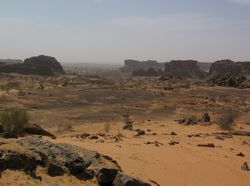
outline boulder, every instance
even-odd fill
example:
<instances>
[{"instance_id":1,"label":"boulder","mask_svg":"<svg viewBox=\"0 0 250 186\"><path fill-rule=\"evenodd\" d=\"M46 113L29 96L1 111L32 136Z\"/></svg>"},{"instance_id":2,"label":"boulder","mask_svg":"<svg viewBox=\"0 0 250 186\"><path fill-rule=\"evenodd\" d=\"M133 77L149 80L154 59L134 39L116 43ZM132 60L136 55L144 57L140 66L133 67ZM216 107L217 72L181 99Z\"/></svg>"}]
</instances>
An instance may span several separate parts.
<instances>
[{"instance_id":1,"label":"boulder","mask_svg":"<svg viewBox=\"0 0 250 186\"><path fill-rule=\"evenodd\" d=\"M244 162L242 166L241 167L242 170L245 171L250 171L250 169L247 163L248 162Z\"/></svg>"},{"instance_id":2,"label":"boulder","mask_svg":"<svg viewBox=\"0 0 250 186\"><path fill-rule=\"evenodd\" d=\"M211 120L211 119L208 113L204 113L201 119L202 122L210 122Z\"/></svg>"},{"instance_id":3,"label":"boulder","mask_svg":"<svg viewBox=\"0 0 250 186\"><path fill-rule=\"evenodd\" d=\"M54 135L47 131L43 129L43 128L36 124L33 124L24 128L24 132L26 132L28 134L39 135L44 136L48 136L52 138L56 138Z\"/></svg>"},{"instance_id":4,"label":"boulder","mask_svg":"<svg viewBox=\"0 0 250 186\"><path fill-rule=\"evenodd\" d=\"M124 174L122 172L118 172L113 182L113 186L151 186L151 184L144 182L139 179L134 178Z\"/></svg>"},{"instance_id":5,"label":"boulder","mask_svg":"<svg viewBox=\"0 0 250 186\"><path fill-rule=\"evenodd\" d=\"M100 186L105 186L112 185L113 182L117 174L118 170L116 169L109 168L103 167L96 173L96 177L98 182Z\"/></svg>"},{"instance_id":6,"label":"boulder","mask_svg":"<svg viewBox=\"0 0 250 186\"><path fill-rule=\"evenodd\" d=\"M222 75L214 76L207 81L211 87L212 86L218 85L217 86L234 87L241 88L248 87L247 82L247 78L244 76L240 75L236 76L237 75L227 73L227 74Z\"/></svg>"},{"instance_id":7,"label":"boulder","mask_svg":"<svg viewBox=\"0 0 250 186\"><path fill-rule=\"evenodd\" d=\"M13 170L21 170L27 173L33 175L31 174L35 175L35 171L37 167L36 160L34 156L30 154L26 154L9 150L7 151L0 150L0 172L8 169Z\"/></svg>"},{"instance_id":8,"label":"boulder","mask_svg":"<svg viewBox=\"0 0 250 186\"><path fill-rule=\"evenodd\" d=\"M99 161L100 155L96 152L89 151L85 149L70 145L66 144L54 144L41 138L37 138L32 138L20 140L17 143L26 147L34 149L36 153L40 155L43 163L42 164L46 166L49 175L54 176L60 176L66 172L79 178L88 179L92 179L94 175L94 171L86 169L93 163Z\"/></svg>"}]
</instances>

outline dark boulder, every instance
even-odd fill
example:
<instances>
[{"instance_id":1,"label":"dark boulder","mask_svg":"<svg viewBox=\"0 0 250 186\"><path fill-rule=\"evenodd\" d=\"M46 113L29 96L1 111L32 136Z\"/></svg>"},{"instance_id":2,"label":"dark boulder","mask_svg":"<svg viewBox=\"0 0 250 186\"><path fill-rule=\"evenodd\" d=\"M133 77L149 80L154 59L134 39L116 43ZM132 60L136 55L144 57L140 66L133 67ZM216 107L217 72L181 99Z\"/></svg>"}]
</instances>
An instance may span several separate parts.
<instances>
[{"instance_id":1,"label":"dark boulder","mask_svg":"<svg viewBox=\"0 0 250 186\"><path fill-rule=\"evenodd\" d=\"M113 182L113 186L151 186L151 184L147 183L135 178L129 176L122 173L123 172L118 172Z\"/></svg>"},{"instance_id":2,"label":"dark boulder","mask_svg":"<svg viewBox=\"0 0 250 186\"><path fill-rule=\"evenodd\" d=\"M65 174L64 173L67 171L64 168L64 166L59 164L59 162L52 158L48 158L46 162L46 166L48 174L49 175L53 177L57 176L61 176Z\"/></svg>"},{"instance_id":3,"label":"dark boulder","mask_svg":"<svg viewBox=\"0 0 250 186\"><path fill-rule=\"evenodd\" d=\"M250 171L250 169L247 163L248 162L244 162L242 166L241 167L242 170L245 171Z\"/></svg>"},{"instance_id":4,"label":"dark boulder","mask_svg":"<svg viewBox=\"0 0 250 186\"><path fill-rule=\"evenodd\" d=\"M96 173L96 177L98 182L100 186L107 186L112 185L113 182L116 176L118 171L117 169L103 167Z\"/></svg>"},{"instance_id":5,"label":"dark boulder","mask_svg":"<svg viewBox=\"0 0 250 186\"><path fill-rule=\"evenodd\" d=\"M34 173L37 167L36 161L35 157L29 154L26 154L13 151L6 151L0 150L0 171L3 171L8 169L13 170L22 170L27 173L31 174L35 174Z\"/></svg>"},{"instance_id":6,"label":"dark boulder","mask_svg":"<svg viewBox=\"0 0 250 186\"><path fill-rule=\"evenodd\" d=\"M43 129L43 128L36 124L33 124L24 128L24 132L26 132L28 134L39 135L44 136L48 136L52 138L56 138L54 135L47 131Z\"/></svg>"},{"instance_id":7,"label":"dark boulder","mask_svg":"<svg viewBox=\"0 0 250 186\"><path fill-rule=\"evenodd\" d=\"M66 172L79 178L87 178L91 179L94 175L93 171L87 170L92 162L97 161L98 157L96 154L91 152L84 149L75 147L67 144L54 144L48 141L44 140L40 138L33 138L29 139L18 140L18 143L29 148L33 149L41 156L43 164L46 166L49 175L54 176L60 176ZM95 156L89 157L87 153L91 153ZM81 153L85 154L84 157Z\"/></svg>"},{"instance_id":8,"label":"dark boulder","mask_svg":"<svg viewBox=\"0 0 250 186\"><path fill-rule=\"evenodd\" d=\"M241 75L237 76L228 73L223 75L214 76L207 81L208 82L210 86L219 86L232 87L243 88L248 86L247 83L247 79L246 77Z\"/></svg>"},{"instance_id":9,"label":"dark boulder","mask_svg":"<svg viewBox=\"0 0 250 186\"><path fill-rule=\"evenodd\" d=\"M210 122L211 120L211 119L208 113L204 113L201 119L202 122Z\"/></svg>"}]
</instances>

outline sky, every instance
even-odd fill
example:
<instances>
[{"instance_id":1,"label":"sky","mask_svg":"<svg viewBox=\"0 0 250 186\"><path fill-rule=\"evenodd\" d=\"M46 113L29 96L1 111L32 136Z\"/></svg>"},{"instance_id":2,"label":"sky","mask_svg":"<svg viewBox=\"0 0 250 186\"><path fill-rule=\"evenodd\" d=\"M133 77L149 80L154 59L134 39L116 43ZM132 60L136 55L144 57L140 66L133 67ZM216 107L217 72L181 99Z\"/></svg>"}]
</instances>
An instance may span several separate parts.
<instances>
[{"instance_id":1,"label":"sky","mask_svg":"<svg viewBox=\"0 0 250 186\"><path fill-rule=\"evenodd\" d=\"M243 61L250 60L250 0L0 0L0 58L25 59L25 58L42 54L56 57L59 61L77 63L81 62L88 63L112 63L121 64L126 59L148 60L149 59L165 62L174 59L193 59L205 62L211 62L222 59L231 59L237 61Z\"/></svg>"}]
</instances>

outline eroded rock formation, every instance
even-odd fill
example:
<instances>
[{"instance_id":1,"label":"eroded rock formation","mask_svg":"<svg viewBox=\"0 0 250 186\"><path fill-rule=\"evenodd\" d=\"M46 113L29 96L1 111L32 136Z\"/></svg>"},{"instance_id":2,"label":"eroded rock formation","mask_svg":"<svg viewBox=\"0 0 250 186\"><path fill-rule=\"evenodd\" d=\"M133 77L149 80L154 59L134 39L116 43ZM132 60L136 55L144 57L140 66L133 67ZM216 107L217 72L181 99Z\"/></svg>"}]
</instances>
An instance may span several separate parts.
<instances>
[{"instance_id":1,"label":"eroded rock formation","mask_svg":"<svg viewBox=\"0 0 250 186\"><path fill-rule=\"evenodd\" d=\"M63 68L59 62L53 57L41 55L42 56L33 57L26 59L23 63L11 64L4 63L0 63L0 73L16 73L28 75L28 74L41 75L48 75L63 74L64 72Z\"/></svg>"},{"instance_id":2,"label":"eroded rock formation","mask_svg":"<svg viewBox=\"0 0 250 186\"><path fill-rule=\"evenodd\" d=\"M164 63L160 63L156 61L152 60L145 61L129 60L125 60L123 69L122 67L121 70L121 71L127 73L132 73L140 70L147 71L150 69L152 69L156 71L156 72L163 71L164 71Z\"/></svg>"},{"instance_id":3,"label":"eroded rock formation","mask_svg":"<svg viewBox=\"0 0 250 186\"><path fill-rule=\"evenodd\" d=\"M38 175L36 170L39 165L47 169L47 174L53 177L58 176L62 176L65 174L73 175L76 179L85 180L89 180L96 179L100 186L107 186L105 185L124 186L134 185L143 186L150 186L150 184L144 182L139 179L131 177L123 173L116 161L110 157L100 154L100 153L64 143L55 143L45 140L40 137L30 137L32 138L27 138L8 143L2 143L0 151L0 173L8 169L18 171L23 171L33 178L42 180L43 178ZM14 148L15 146L15 150L9 150Z\"/></svg>"},{"instance_id":4,"label":"eroded rock formation","mask_svg":"<svg viewBox=\"0 0 250 186\"><path fill-rule=\"evenodd\" d=\"M198 62L193 60L174 60L170 62L165 64L165 75L170 76L176 77L191 78L203 78L206 76L206 72L201 70L198 65Z\"/></svg>"},{"instance_id":5,"label":"eroded rock formation","mask_svg":"<svg viewBox=\"0 0 250 186\"><path fill-rule=\"evenodd\" d=\"M209 75L210 77L223 76L227 74L230 74L232 76L238 76L242 74L241 66L232 61L227 59L227 60L216 61L216 62L212 64L209 71Z\"/></svg>"}]
</instances>

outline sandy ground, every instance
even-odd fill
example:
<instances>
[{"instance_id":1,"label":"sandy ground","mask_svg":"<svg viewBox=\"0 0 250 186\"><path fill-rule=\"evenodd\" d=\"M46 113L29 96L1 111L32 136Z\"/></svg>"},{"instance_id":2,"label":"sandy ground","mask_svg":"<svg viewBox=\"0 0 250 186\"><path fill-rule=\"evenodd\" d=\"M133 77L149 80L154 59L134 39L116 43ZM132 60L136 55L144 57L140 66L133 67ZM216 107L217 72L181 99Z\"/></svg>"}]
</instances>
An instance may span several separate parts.
<instances>
[{"instance_id":1,"label":"sandy ground","mask_svg":"<svg viewBox=\"0 0 250 186\"><path fill-rule=\"evenodd\" d=\"M250 131L250 89L242 90L232 88L208 87L199 83L181 80L174 82L163 82L153 78L136 79L89 77L61 77L53 79L31 78L25 76L17 79L24 86L11 88L8 92L3 87L0 93L1 102L0 109L21 107L29 110L31 117L31 122L37 123L57 136L56 143L63 142L94 150L110 156L118 161L123 171L127 174L141 178L146 181L158 183L159 185L194 186L202 185L229 186L250 186L250 172L242 171L240 166L245 162L250 163L250 137L236 136L222 140L218 139L214 136L200 135L200 137L187 137L190 135L199 133L203 134L223 131L218 125L220 117L231 112L235 115L232 129ZM0 180L0 185L90 185L94 183L84 183L67 176L52 178L48 177L43 169L39 169L37 174L42 174L46 179L41 183L34 182L21 172L5 171ZM212 117L212 124L208 125L183 126L174 121L185 116L192 116L199 117L206 112ZM100 137L96 140L76 138L77 134L87 133L96 134L101 132L111 136L120 134L124 136L121 141L107 140ZM129 114L134 122L134 129L141 129L146 131L146 135L137 137L135 131L128 131L122 130L124 119L123 114ZM198 147L197 144L214 143L215 148ZM8 79L2 79L0 84L4 85L10 81L17 81L15 76ZM60 86L66 79L70 82L67 86ZM168 145L173 140L180 143L175 145ZM41 80L44 85L44 89L38 88ZM157 141L159 145L145 143ZM237 156L241 151L245 156ZM169 135L173 131L178 135ZM105 132L107 125L109 129ZM24 91L24 95L19 94Z\"/></svg>"}]
</instances>

